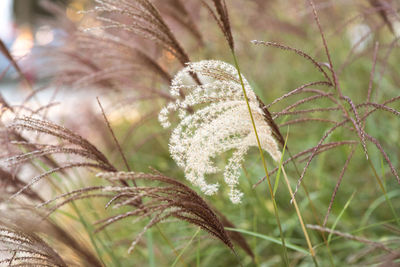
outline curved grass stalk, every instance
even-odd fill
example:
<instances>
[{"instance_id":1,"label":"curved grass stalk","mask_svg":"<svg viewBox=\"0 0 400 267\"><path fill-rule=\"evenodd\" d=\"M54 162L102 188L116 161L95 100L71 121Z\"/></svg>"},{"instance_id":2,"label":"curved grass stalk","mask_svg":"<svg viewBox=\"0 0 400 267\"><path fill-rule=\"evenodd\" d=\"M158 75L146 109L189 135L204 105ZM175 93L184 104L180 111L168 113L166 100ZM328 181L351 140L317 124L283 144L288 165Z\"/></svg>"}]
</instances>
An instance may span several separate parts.
<instances>
[{"instance_id":1,"label":"curved grass stalk","mask_svg":"<svg viewBox=\"0 0 400 267\"><path fill-rule=\"evenodd\" d=\"M370 216L373 212L375 210L383 203L387 200L386 199L384 195L379 197L371 203L361 219L360 226L361 227L365 227L368 220ZM391 199L392 198L399 197L400 195L400 190L395 190L387 193L387 197Z\"/></svg>"},{"instance_id":2,"label":"curved grass stalk","mask_svg":"<svg viewBox=\"0 0 400 267\"><path fill-rule=\"evenodd\" d=\"M287 144L288 135L289 131L288 132L286 136L285 141L283 148L282 155L282 157L279 166L277 177L275 184L274 193L276 192L277 187L279 180L278 180L280 176L280 171L282 171L285 181L289 191L290 195L294 200L293 204L294 204L295 209L305 237L311 255L313 259L315 265L318 266L318 264L315 257L315 252L312 245L311 241L304 223L300 210L299 210L297 202L295 198L293 198L293 192L290 183L283 165L282 164L283 159ZM304 188L307 193L308 200L309 200L312 205L312 203L304 184Z\"/></svg>"},{"instance_id":3,"label":"curved grass stalk","mask_svg":"<svg viewBox=\"0 0 400 267\"><path fill-rule=\"evenodd\" d=\"M354 105L351 100L342 93L336 73L334 69L330 53L323 30L322 29L316 9L313 0L308 0L313 12L315 22L316 22L321 38L329 64L329 68L331 72L332 78L334 83L334 87L338 94L340 103L347 119L351 121L354 128L356 130L365 154L368 163L380 188L384 195L387 203L398 225L400 226L400 221L396 212L390 199L387 195L386 190L374 166L367 150L365 139L366 134L362 127L360 130L361 122L363 121L359 116ZM346 99L351 108L356 118L356 121L353 120L350 115L348 110L345 107L344 102ZM302 175L304 177L304 170Z\"/></svg>"},{"instance_id":4,"label":"curved grass stalk","mask_svg":"<svg viewBox=\"0 0 400 267\"><path fill-rule=\"evenodd\" d=\"M279 182L281 170L283 174L291 197L292 199L293 197L293 192L291 188L290 183L283 165L282 164L284 156L287 146L287 141L289 132L289 130L286 136L285 141L285 142L283 147L281 160L279 164L277 176L275 182L274 189L274 193L275 195ZM307 244L309 248L310 253L313 258L314 262L316 263L315 258L314 260L315 255L315 251L314 250L307 231L303 221L301 213L298 207L297 201L294 198L294 204L296 212L298 217L304 234L306 239ZM303 183L303 188L304 188L307 195L308 199L312 206L313 207L314 207L309 196L307 189L306 189L304 184ZM317 219L315 212L314 214ZM295 164L296 168L297 170L297 166Z\"/></svg>"},{"instance_id":5,"label":"curved grass stalk","mask_svg":"<svg viewBox=\"0 0 400 267\"><path fill-rule=\"evenodd\" d=\"M252 123L257 142L260 154L264 169L267 179L270 193L274 209L274 212L278 227L280 232L280 236L283 249L283 260L286 266L289 266L289 262L288 258L286 245L280 220L277 205L275 199L271 182L268 172L267 165L264 157L256 127L250 106L246 92L241 73L239 65L237 59L236 55L233 49L231 49L232 54L234 61L235 66L238 72L239 79L242 86L244 96Z\"/></svg>"},{"instance_id":6,"label":"curved grass stalk","mask_svg":"<svg viewBox=\"0 0 400 267\"><path fill-rule=\"evenodd\" d=\"M296 199L294 199L293 203L299 220L301 225L301 227L305 236L306 240L310 253L313 258L315 265L319 266L318 265L315 258L315 252L312 245L311 241L304 223L302 217L301 213L298 206ZM293 192L291 188L290 183L285 170L283 166L282 167L282 172L289 191L291 197L293 196Z\"/></svg>"},{"instance_id":7,"label":"curved grass stalk","mask_svg":"<svg viewBox=\"0 0 400 267\"><path fill-rule=\"evenodd\" d=\"M315 220L320 227L321 223L317 215L316 209L311 198L305 183L302 183L302 186L306 195L307 199L308 200ZM328 242L326 237L325 232L321 232L321 235L323 239L328 252L330 264L333 267L335 266L333 256ZM297 166L297 165L293 159L293 164L295 168L297 174L300 178L301 175ZM293 157L290 151L288 149L288 151L290 158L293 158ZM280 170L280 166L282 166L282 170L284 167L281 161L278 172ZM285 140L285 144L284 148L286 149L286 145L288 134ZM293 193L291 193L291 198L293 195ZM286 150L284 149L283 154ZM283 155L282 158L283 160Z\"/></svg>"},{"instance_id":8,"label":"curved grass stalk","mask_svg":"<svg viewBox=\"0 0 400 267\"><path fill-rule=\"evenodd\" d=\"M356 192L355 190L345 204L343 208L338 216L335 221L331 228L331 230L335 230L335 229L337 225L344 213L346 211L350 204ZM332 233L329 233L328 238L328 243L330 243L332 238Z\"/></svg>"},{"instance_id":9,"label":"curved grass stalk","mask_svg":"<svg viewBox=\"0 0 400 267\"><path fill-rule=\"evenodd\" d=\"M367 160L369 164L369 165L372 170L374 174L375 179L376 179L379 186L384 195L386 201L390 209L393 214L398 225L400 226L400 221L396 211L395 210L391 201L381 180L369 156Z\"/></svg>"},{"instance_id":10,"label":"curved grass stalk","mask_svg":"<svg viewBox=\"0 0 400 267\"><path fill-rule=\"evenodd\" d=\"M97 101L100 108L107 127L109 130L117 147L118 151L122 158L127 171L131 171L131 169L129 165L125 155L118 141L112 128L106 115L103 107L98 97L97 96ZM164 240L171 249L175 255L181 262L185 267L187 265L186 264L184 260L179 257L178 253L168 238L163 232L160 227L156 223L156 227L158 231ZM133 183L136 188L137 186L135 179L134 181L133 179ZM140 204L142 200L140 198Z\"/></svg>"},{"instance_id":11,"label":"curved grass stalk","mask_svg":"<svg viewBox=\"0 0 400 267\"><path fill-rule=\"evenodd\" d=\"M200 226L194 234L189 241L181 251L171 266L172 267L174 267L177 263L183 254L193 241L195 238L199 233L201 229L201 228Z\"/></svg>"},{"instance_id":12,"label":"curved grass stalk","mask_svg":"<svg viewBox=\"0 0 400 267\"><path fill-rule=\"evenodd\" d=\"M379 226L384 225L388 223L391 223L396 221L396 219L389 219L391 220L387 220L375 223L365 226L359 228L348 233L353 235L355 234L363 231L367 229L373 228ZM344 238L343 236L336 236L331 238L331 241L335 241ZM318 243L320 244L316 244L315 247L316 248L320 247L324 245L324 243Z\"/></svg>"},{"instance_id":13,"label":"curved grass stalk","mask_svg":"<svg viewBox=\"0 0 400 267\"><path fill-rule=\"evenodd\" d=\"M281 241L278 239L270 236L264 235L254 232L242 229L225 227L226 230L237 232L251 236L265 240L266 240L279 245L282 245ZM308 256L310 253L309 251L301 247L296 245L289 242L287 242L286 245L286 247L290 249L298 252Z\"/></svg>"},{"instance_id":14,"label":"curved grass stalk","mask_svg":"<svg viewBox=\"0 0 400 267\"><path fill-rule=\"evenodd\" d=\"M99 260L103 265L105 264L103 259L102 254L94 236L93 233L90 228L90 224L88 223L87 222L82 214L79 210L78 206L73 202L71 202L71 207L72 209L78 217L73 218L73 219L78 221L81 223L85 230L88 235L90 242L92 245L97 255ZM62 188L52 181L52 179L48 179L46 180L52 183L50 183L53 188L58 194L62 194L63 191ZM45 170L49 169L48 168L47 165L39 161L38 160L38 164ZM52 176L60 181L62 181L62 180L58 173L52 173L51 176ZM65 184L63 188L66 188L68 192L69 190ZM50 177L45 177L48 178Z\"/></svg>"}]
</instances>

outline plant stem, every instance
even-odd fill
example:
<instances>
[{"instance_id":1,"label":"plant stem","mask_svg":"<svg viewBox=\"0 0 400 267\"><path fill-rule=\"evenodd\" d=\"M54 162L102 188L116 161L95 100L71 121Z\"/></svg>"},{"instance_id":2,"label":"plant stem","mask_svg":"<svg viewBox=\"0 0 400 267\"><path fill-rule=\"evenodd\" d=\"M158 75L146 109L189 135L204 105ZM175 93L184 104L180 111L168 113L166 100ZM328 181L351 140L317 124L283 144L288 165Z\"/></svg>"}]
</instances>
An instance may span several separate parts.
<instances>
[{"instance_id":1,"label":"plant stem","mask_svg":"<svg viewBox=\"0 0 400 267\"><path fill-rule=\"evenodd\" d=\"M244 96L248 109L250 117L252 122L253 128L257 142L264 169L266 175L270 193L274 209L275 216L280 233L281 240L283 249L283 260L286 266L289 266L289 262L287 252L287 250L280 220L277 205L275 199L271 182L268 172L267 165L263 153L261 145L257 131L255 123L250 106L245 88L242 77L237 59L234 51L231 50L233 57L235 66L238 72L239 79L241 84Z\"/></svg>"},{"instance_id":2,"label":"plant stem","mask_svg":"<svg viewBox=\"0 0 400 267\"><path fill-rule=\"evenodd\" d=\"M183 254L199 233L201 229L200 226L197 230L186 245L177 256L175 260L171 266L172 267L174 267L177 263Z\"/></svg>"},{"instance_id":3,"label":"plant stem","mask_svg":"<svg viewBox=\"0 0 400 267\"><path fill-rule=\"evenodd\" d=\"M113 140L122 158L126 168L128 172L131 172L131 169L128 163L128 161L117 139L113 129L112 128L107 117L103 107L100 101L99 97L96 97L97 101L102 113L104 119L108 129L110 132L113 138ZM178 256L178 254L174 247L167 237L162 231L156 223L156 227L159 232L164 240L165 240L167 244L172 250L175 255ZM185 267L187 265L186 264L181 258L181 262L182 262ZM134 186L137 187L136 181L133 181Z\"/></svg>"},{"instance_id":4,"label":"plant stem","mask_svg":"<svg viewBox=\"0 0 400 267\"><path fill-rule=\"evenodd\" d=\"M400 226L400 222L396 212L389 197L388 196L385 188L370 158L369 156L367 160L369 164L369 165L372 170L380 188L382 191L385 197L385 199L395 218L398 225Z\"/></svg>"},{"instance_id":5,"label":"plant stem","mask_svg":"<svg viewBox=\"0 0 400 267\"><path fill-rule=\"evenodd\" d=\"M312 213L317 224L322 227L322 225L317 215L316 209L311 198L306 185L303 181L301 184L304 190L306 196L309 202L312 212ZM331 266L333 267L335 266L333 257L329 244L326 239L325 232L321 231L320 233L323 239L327 249ZM297 165L294 160L292 162L295 168L295 170L298 176L301 177L301 175ZM288 136L287 135L285 142L285 146L290 158L294 158L293 157L289 149L287 149L286 144Z\"/></svg>"},{"instance_id":6,"label":"plant stem","mask_svg":"<svg viewBox=\"0 0 400 267\"><path fill-rule=\"evenodd\" d=\"M304 234L306 239L307 244L309 248L310 253L316 266L318 266L315 255L315 251L314 250L310 239L304 223L302 218L300 210L299 210L297 202L295 198L293 198L293 192L291 188L290 183L285 170L283 166L281 166L283 175L289 191L291 198L294 199L293 203L298 217Z\"/></svg>"},{"instance_id":7,"label":"plant stem","mask_svg":"<svg viewBox=\"0 0 400 267\"><path fill-rule=\"evenodd\" d=\"M163 232L157 223L155 226L160 234L161 236L167 244L171 249L176 257L183 265L183 266L187 266L187 265L183 259L181 258L171 242L168 238Z\"/></svg>"}]
</instances>

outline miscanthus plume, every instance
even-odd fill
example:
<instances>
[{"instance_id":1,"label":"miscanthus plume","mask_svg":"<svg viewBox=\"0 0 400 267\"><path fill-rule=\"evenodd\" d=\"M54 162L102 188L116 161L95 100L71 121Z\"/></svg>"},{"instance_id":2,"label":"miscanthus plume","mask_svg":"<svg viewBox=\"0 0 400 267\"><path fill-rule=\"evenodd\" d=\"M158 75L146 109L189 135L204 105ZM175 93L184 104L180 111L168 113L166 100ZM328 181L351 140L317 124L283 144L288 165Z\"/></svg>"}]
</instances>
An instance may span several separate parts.
<instances>
[{"instance_id":1,"label":"miscanthus plume","mask_svg":"<svg viewBox=\"0 0 400 267\"><path fill-rule=\"evenodd\" d=\"M159 120L164 127L169 127L171 124L168 118L170 112L178 111L180 122L172 133L169 145L171 156L184 171L187 179L192 183L200 188L206 195L213 195L218 189L219 183L206 183L205 176L222 171L213 163L221 153L232 151L232 155L229 159L223 171L224 179L230 189L229 197L233 203L240 203L243 193L236 188L241 170L241 165L249 148L253 146L257 147L257 142L237 71L233 65L220 61L206 60L201 62L190 63L183 69L177 73L172 82L170 89L171 95L178 97L184 95L186 96L170 103L162 109L159 115ZM271 129L265 120L257 98L246 79L243 77L245 88L263 150L267 151L275 161L279 161L281 156L278 146L272 135ZM193 78L197 76L199 82L195 82Z\"/></svg>"}]
</instances>

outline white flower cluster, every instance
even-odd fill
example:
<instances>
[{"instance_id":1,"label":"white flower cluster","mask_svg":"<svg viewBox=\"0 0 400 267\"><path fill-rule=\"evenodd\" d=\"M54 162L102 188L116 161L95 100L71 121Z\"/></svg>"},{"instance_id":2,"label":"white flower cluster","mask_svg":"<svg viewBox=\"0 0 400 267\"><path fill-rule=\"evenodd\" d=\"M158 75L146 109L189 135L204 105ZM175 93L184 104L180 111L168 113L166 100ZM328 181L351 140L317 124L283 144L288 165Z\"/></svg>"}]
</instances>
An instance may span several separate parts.
<instances>
[{"instance_id":1,"label":"white flower cluster","mask_svg":"<svg viewBox=\"0 0 400 267\"><path fill-rule=\"evenodd\" d=\"M223 177L230 188L230 198L233 203L240 203L243 193L236 189L241 170L241 164L250 146L257 146L257 142L237 71L235 67L222 61L207 60L189 64L174 77L170 90L171 95L179 96L180 92L185 92L186 96L168 104L159 114L159 121L165 128L171 125L168 118L170 112L177 111L181 120L179 124L172 133L169 146L171 155L178 165L184 169L186 178L192 183L197 186L207 195L213 195L218 189L218 184L208 184L205 180L205 175L219 172L213 161L217 155L229 151L234 151L225 168ZM271 129L265 120L257 99L247 80L242 77L260 140L262 149L268 152L275 161L280 161L281 153L276 142L272 136ZM202 85L195 83L191 75L197 75ZM193 108L195 112L187 112Z\"/></svg>"}]
</instances>

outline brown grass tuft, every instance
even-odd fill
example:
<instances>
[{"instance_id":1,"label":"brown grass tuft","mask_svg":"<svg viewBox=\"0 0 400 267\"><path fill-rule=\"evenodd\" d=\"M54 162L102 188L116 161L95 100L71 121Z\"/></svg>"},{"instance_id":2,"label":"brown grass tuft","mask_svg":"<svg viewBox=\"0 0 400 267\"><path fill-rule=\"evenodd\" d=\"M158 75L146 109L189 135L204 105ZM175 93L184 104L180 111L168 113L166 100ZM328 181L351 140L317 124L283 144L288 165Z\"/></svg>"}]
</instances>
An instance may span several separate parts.
<instances>
[{"instance_id":1,"label":"brown grass tuft","mask_svg":"<svg viewBox=\"0 0 400 267\"><path fill-rule=\"evenodd\" d=\"M36 234L29 232L27 232L15 225L13 225L0 221L0 251L3 256L0 257L0 265L5 266L49 266L66 267L67 265L56 251L54 250Z\"/></svg>"},{"instance_id":2,"label":"brown grass tuft","mask_svg":"<svg viewBox=\"0 0 400 267\"><path fill-rule=\"evenodd\" d=\"M150 217L151 219L137 236L129 248L129 253L133 250L146 230L159 223L171 217L181 220L200 227L218 239L230 249L234 252L234 248L231 240L222 223L209 205L194 191L182 183L159 173L152 174L128 172L109 173L99 173L97 176L105 179L115 186L109 186L93 187L74 191L44 203L46 205L64 198L62 204L79 199L109 195L109 200L105 207L121 208L126 207L132 210L95 222L98 226L96 231L100 231L112 224L121 220L134 217L137 221L146 219ZM127 182L130 181L152 183L157 185L141 186L118 186L116 183L122 180ZM134 206L139 198L143 201L141 206ZM59 203L52 210L59 207Z\"/></svg>"}]
</instances>

